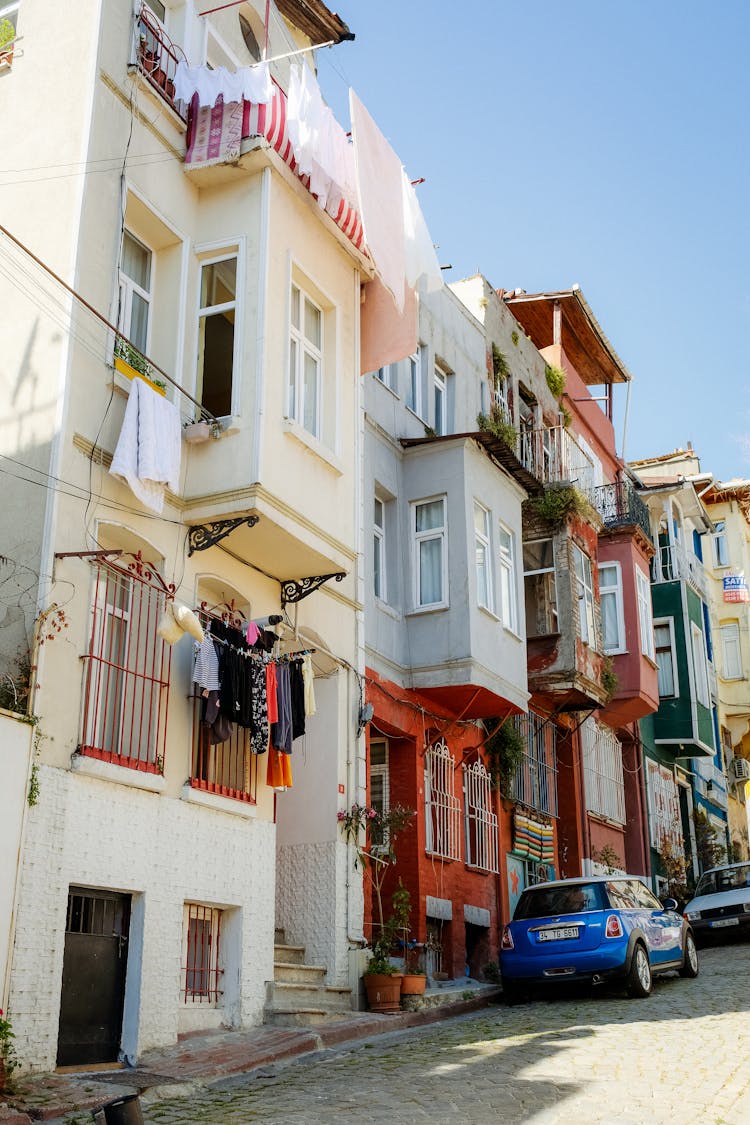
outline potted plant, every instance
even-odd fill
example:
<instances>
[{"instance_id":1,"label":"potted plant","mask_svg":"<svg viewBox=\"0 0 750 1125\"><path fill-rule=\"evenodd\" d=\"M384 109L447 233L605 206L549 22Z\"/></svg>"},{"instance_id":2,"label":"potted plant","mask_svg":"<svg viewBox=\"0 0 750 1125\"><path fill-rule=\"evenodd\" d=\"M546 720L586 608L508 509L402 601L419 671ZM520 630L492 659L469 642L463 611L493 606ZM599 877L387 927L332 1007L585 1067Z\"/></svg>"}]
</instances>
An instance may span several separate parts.
<instances>
[{"instance_id":1,"label":"potted plant","mask_svg":"<svg viewBox=\"0 0 750 1125\"><path fill-rule=\"evenodd\" d=\"M3 1010L0 1008L0 1093L7 1091L10 1087L11 1077L18 1064L16 1057L14 1046L15 1037L10 1019L4 1016Z\"/></svg>"},{"instance_id":2,"label":"potted plant","mask_svg":"<svg viewBox=\"0 0 750 1125\"><path fill-rule=\"evenodd\" d=\"M401 982L401 995L422 995L426 987L426 974L419 967L420 949L411 937L410 919L411 909L410 893L399 877L398 887L392 897L393 915L404 953L404 971Z\"/></svg>"},{"instance_id":3,"label":"potted plant","mask_svg":"<svg viewBox=\"0 0 750 1125\"><path fill-rule=\"evenodd\" d=\"M0 19L0 62L8 65L12 62L13 54L13 49L16 36L16 30L12 22L7 17Z\"/></svg>"},{"instance_id":4,"label":"potted plant","mask_svg":"<svg viewBox=\"0 0 750 1125\"><path fill-rule=\"evenodd\" d=\"M388 870L396 861L395 844L398 833L408 826L415 812L398 804L385 811L354 803L349 811L340 810L336 817L346 839L354 845L356 850L355 866L359 865L371 883L377 913L376 934L371 942L372 954L365 970L364 981L371 1011L391 1012L400 1010L401 973L390 960L390 953L396 941L403 915L398 913L398 908L386 919L384 912L382 892Z\"/></svg>"},{"instance_id":5,"label":"potted plant","mask_svg":"<svg viewBox=\"0 0 750 1125\"><path fill-rule=\"evenodd\" d=\"M141 377L145 381L158 393L165 395L166 391L166 383L152 375L152 369L147 359L132 345L122 337L118 335L115 340L114 355L114 368L127 378L132 380L136 375Z\"/></svg>"}]
</instances>

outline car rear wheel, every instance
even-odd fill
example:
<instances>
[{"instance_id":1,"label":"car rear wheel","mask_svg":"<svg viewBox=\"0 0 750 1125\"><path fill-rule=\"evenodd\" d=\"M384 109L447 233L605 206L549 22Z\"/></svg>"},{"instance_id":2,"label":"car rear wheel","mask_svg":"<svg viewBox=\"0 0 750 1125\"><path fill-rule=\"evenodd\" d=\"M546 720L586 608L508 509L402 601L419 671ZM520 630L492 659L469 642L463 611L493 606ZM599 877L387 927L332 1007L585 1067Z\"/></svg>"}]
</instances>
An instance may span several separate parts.
<instances>
[{"instance_id":1,"label":"car rear wheel","mask_svg":"<svg viewBox=\"0 0 750 1125\"><path fill-rule=\"evenodd\" d=\"M635 947L627 980L627 991L629 996L635 998L647 998L652 992L652 975L648 955L644 946L639 943Z\"/></svg>"},{"instance_id":2,"label":"car rear wheel","mask_svg":"<svg viewBox=\"0 0 750 1125\"><path fill-rule=\"evenodd\" d=\"M683 965L679 971L681 976L687 978L694 978L698 976L699 970L699 964L696 944L692 932L686 935L683 951Z\"/></svg>"}]
</instances>

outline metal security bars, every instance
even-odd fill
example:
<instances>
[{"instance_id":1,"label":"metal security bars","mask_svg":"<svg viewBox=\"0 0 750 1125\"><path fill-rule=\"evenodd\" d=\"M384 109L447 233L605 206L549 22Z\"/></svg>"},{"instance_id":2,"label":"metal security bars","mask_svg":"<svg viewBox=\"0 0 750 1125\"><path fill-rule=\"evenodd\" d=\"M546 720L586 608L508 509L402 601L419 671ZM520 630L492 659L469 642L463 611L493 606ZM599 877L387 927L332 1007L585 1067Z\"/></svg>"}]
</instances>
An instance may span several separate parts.
<instances>
[{"instance_id":1,"label":"metal security bars","mask_svg":"<svg viewBox=\"0 0 750 1125\"><path fill-rule=\"evenodd\" d=\"M94 564L95 572L90 642L84 660L86 664L81 753L147 772L162 772L166 738L168 693L172 651L157 634L157 627L167 601L174 595L155 568L137 554L133 556L122 555L116 562L99 557Z\"/></svg>"},{"instance_id":2,"label":"metal security bars","mask_svg":"<svg viewBox=\"0 0 750 1125\"><path fill-rule=\"evenodd\" d=\"M615 482L597 486L594 491L594 505L603 518L605 527L638 526L650 543L652 536L648 507L627 478Z\"/></svg>"},{"instance_id":3,"label":"metal security bars","mask_svg":"<svg viewBox=\"0 0 750 1125\"><path fill-rule=\"evenodd\" d=\"M625 824L626 820L623 768L621 743L609 728L599 724L592 718L587 718L580 728L587 810L619 824Z\"/></svg>"},{"instance_id":4,"label":"metal security bars","mask_svg":"<svg viewBox=\"0 0 750 1125\"><path fill-rule=\"evenodd\" d=\"M222 911L216 908L190 903L186 908L184 945L185 961L183 968L183 998L186 1003L200 1003L217 1007L223 992L219 985L223 969L219 966L221 923Z\"/></svg>"},{"instance_id":5,"label":"metal security bars","mask_svg":"<svg viewBox=\"0 0 750 1125\"><path fill-rule=\"evenodd\" d=\"M527 743L524 755L513 782L512 791L513 799L529 807L554 817L558 815L557 792L556 732L555 724L534 713L516 716L514 722L517 729Z\"/></svg>"},{"instance_id":6,"label":"metal security bars","mask_svg":"<svg viewBox=\"0 0 750 1125\"><path fill-rule=\"evenodd\" d=\"M460 859L460 834L461 804L454 791L454 760L445 742L440 739L425 752L426 852L450 859Z\"/></svg>"},{"instance_id":7,"label":"metal security bars","mask_svg":"<svg viewBox=\"0 0 750 1125\"><path fill-rule=\"evenodd\" d=\"M467 865L495 873L499 872L498 849L498 819L496 814L491 811L491 778L481 761L477 761L471 765L463 765L464 815L466 861Z\"/></svg>"},{"instance_id":8,"label":"metal security bars","mask_svg":"<svg viewBox=\"0 0 750 1125\"><path fill-rule=\"evenodd\" d=\"M258 778L258 755L251 752L249 730L233 722L231 734L224 742L211 743L211 728L202 720L205 702L201 697L193 697L193 739L190 782L191 787L252 804L256 803Z\"/></svg>"}]
</instances>

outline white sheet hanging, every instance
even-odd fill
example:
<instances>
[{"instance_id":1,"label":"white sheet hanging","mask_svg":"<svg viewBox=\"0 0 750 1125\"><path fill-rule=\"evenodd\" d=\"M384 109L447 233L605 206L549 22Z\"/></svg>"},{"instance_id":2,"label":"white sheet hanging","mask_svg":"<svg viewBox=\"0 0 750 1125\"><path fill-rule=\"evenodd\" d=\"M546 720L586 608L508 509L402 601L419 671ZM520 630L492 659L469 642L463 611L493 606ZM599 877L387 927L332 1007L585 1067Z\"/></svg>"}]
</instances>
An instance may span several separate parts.
<instances>
[{"instance_id":1,"label":"white sheet hanging","mask_svg":"<svg viewBox=\"0 0 750 1125\"><path fill-rule=\"evenodd\" d=\"M239 69L233 73L222 67L211 69L206 66L189 67L185 62L179 61L176 69L175 80L175 99L190 102L195 94L199 94L199 107L213 107L221 94L225 103L247 101L266 105L274 95L269 65L265 62Z\"/></svg>"},{"instance_id":2,"label":"white sheet hanging","mask_svg":"<svg viewBox=\"0 0 750 1125\"><path fill-rule=\"evenodd\" d=\"M443 278L438 259L414 188L404 170L403 175L403 192L406 281L411 288L415 288L420 280L424 279L427 292L439 291L443 284Z\"/></svg>"},{"instance_id":3,"label":"white sheet hanging","mask_svg":"<svg viewBox=\"0 0 750 1125\"><path fill-rule=\"evenodd\" d=\"M110 468L111 474L128 484L135 495L146 506L159 513L163 510L164 493L167 486L175 493L179 488L181 453L181 428L179 412L173 404L139 378L133 378L122 427Z\"/></svg>"},{"instance_id":4,"label":"white sheet hanging","mask_svg":"<svg viewBox=\"0 0 750 1125\"><path fill-rule=\"evenodd\" d=\"M287 119L289 136L299 172L310 177L310 191L317 196L319 204L330 213L334 213L343 198L352 207L357 207L356 175L353 149L344 131L323 99L316 78L307 65L291 64L287 101Z\"/></svg>"}]
</instances>

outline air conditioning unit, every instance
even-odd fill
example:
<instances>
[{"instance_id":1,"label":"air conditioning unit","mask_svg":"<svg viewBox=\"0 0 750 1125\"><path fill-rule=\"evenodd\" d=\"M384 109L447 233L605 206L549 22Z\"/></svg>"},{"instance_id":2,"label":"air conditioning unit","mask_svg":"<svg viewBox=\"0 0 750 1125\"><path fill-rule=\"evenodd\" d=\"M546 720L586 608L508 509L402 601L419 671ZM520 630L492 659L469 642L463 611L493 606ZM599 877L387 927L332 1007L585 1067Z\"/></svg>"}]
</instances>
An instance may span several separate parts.
<instances>
[{"instance_id":1,"label":"air conditioning unit","mask_svg":"<svg viewBox=\"0 0 750 1125\"><path fill-rule=\"evenodd\" d=\"M732 769L735 780L740 781L746 781L750 780L750 761L743 758L735 757L732 762Z\"/></svg>"}]
</instances>

